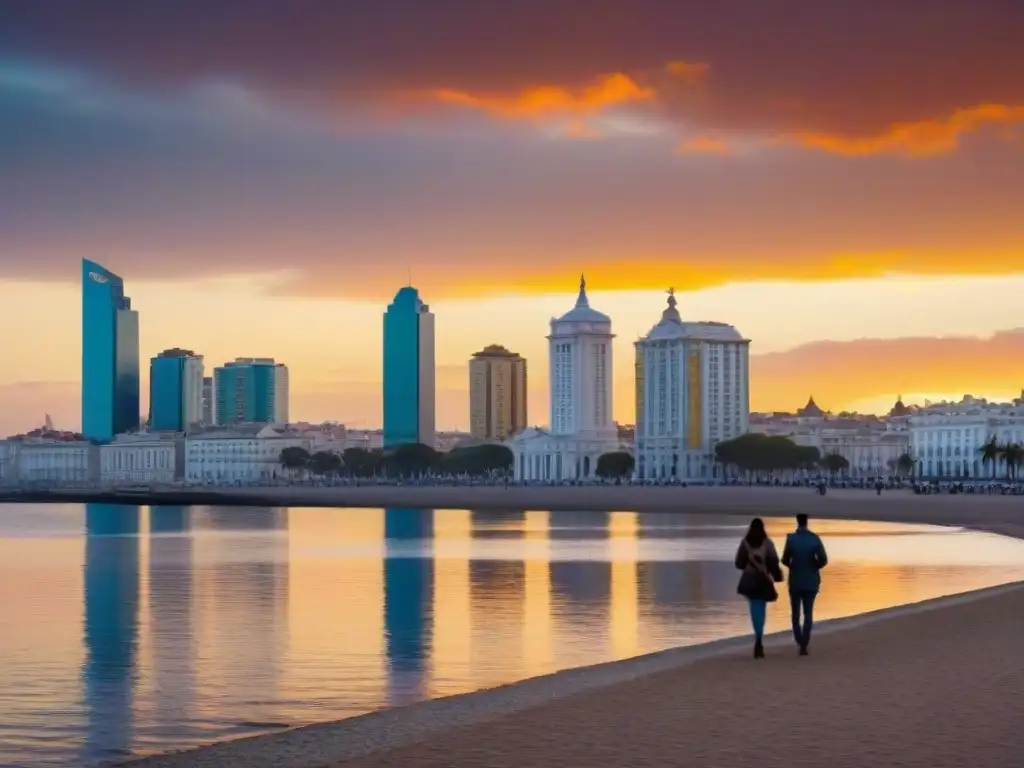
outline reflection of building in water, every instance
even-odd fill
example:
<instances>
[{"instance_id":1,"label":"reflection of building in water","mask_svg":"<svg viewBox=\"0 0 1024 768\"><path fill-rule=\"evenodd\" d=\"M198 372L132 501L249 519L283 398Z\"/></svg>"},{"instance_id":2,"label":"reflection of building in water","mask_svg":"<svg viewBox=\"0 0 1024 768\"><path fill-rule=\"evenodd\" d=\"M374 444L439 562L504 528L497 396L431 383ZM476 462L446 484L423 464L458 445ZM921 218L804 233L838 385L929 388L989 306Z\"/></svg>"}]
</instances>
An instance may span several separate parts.
<instances>
[{"instance_id":1,"label":"reflection of building in water","mask_svg":"<svg viewBox=\"0 0 1024 768\"><path fill-rule=\"evenodd\" d=\"M434 511L409 508L387 508L385 512L384 607L386 646L389 676L388 704L394 705L420 699L426 691L426 669L431 647L430 631L433 596L433 562L431 556Z\"/></svg>"},{"instance_id":2,"label":"reflection of building in water","mask_svg":"<svg viewBox=\"0 0 1024 768\"><path fill-rule=\"evenodd\" d=\"M706 587L707 569L722 570L729 569L728 574L732 575L732 563L705 562L688 550L687 540L707 533L698 527L688 534L685 520L678 517L670 519L663 514L655 513L640 513L638 517L638 535L641 545L641 560L637 565L640 596L642 602L657 608L670 607L677 608L702 606L707 600Z\"/></svg>"},{"instance_id":3,"label":"reflection of building in water","mask_svg":"<svg viewBox=\"0 0 1024 768\"><path fill-rule=\"evenodd\" d=\"M194 573L197 614L195 618L196 632L205 655L199 674L205 685L236 691L239 700L255 702L273 701L280 679L288 639L288 511L283 508L209 506L192 509L191 517L192 529L212 529L219 533L214 536L197 536L193 542ZM275 720L278 716L274 711L247 709L246 718L258 720ZM212 706L213 702L200 702L198 706Z\"/></svg>"},{"instance_id":4,"label":"reflection of building in water","mask_svg":"<svg viewBox=\"0 0 1024 768\"><path fill-rule=\"evenodd\" d=\"M555 629L554 654L556 664L561 667L578 665L581 654L603 654L612 642L610 636L612 567L609 555L610 539L608 527L611 516L607 513L551 511L549 517L550 576Z\"/></svg>"},{"instance_id":5,"label":"reflection of building in water","mask_svg":"<svg viewBox=\"0 0 1024 768\"><path fill-rule=\"evenodd\" d=\"M611 565L604 550L609 536L609 513L552 511L549 515L550 528L549 532L552 548L551 579L554 593L571 601L583 603L596 603L606 606L610 597L611 579Z\"/></svg>"},{"instance_id":6,"label":"reflection of building in water","mask_svg":"<svg viewBox=\"0 0 1024 768\"><path fill-rule=\"evenodd\" d=\"M149 634L151 646L155 717L160 723L181 723L191 715L195 696L195 660L193 654L193 637L195 622L192 609L193 599L193 575L192 540L190 533L189 508L182 506L151 506L149 514Z\"/></svg>"},{"instance_id":7,"label":"reflection of building in water","mask_svg":"<svg viewBox=\"0 0 1024 768\"><path fill-rule=\"evenodd\" d=\"M525 526L525 545L528 549L525 572L523 645L524 667L539 674L551 670L554 661L553 648L553 621L551 605L551 584L550 571L549 512L531 511L526 513Z\"/></svg>"},{"instance_id":8,"label":"reflection of building in water","mask_svg":"<svg viewBox=\"0 0 1024 768\"><path fill-rule=\"evenodd\" d=\"M524 539L525 512L472 511L471 516L474 545L470 557L470 581L472 634L471 645L471 663L477 683L484 685L507 681L508 671L518 671L522 661L522 647L519 641L522 635L524 620L525 564L522 559L522 548L518 543ZM500 665L495 664L495 650L502 647Z\"/></svg>"},{"instance_id":9,"label":"reflection of building in water","mask_svg":"<svg viewBox=\"0 0 1024 768\"><path fill-rule=\"evenodd\" d=\"M85 526L84 595L84 631L86 655L83 677L87 724L84 762L122 754L131 747L133 668L135 663L138 623L139 581L139 510L137 506L101 504L87 504Z\"/></svg>"}]
</instances>

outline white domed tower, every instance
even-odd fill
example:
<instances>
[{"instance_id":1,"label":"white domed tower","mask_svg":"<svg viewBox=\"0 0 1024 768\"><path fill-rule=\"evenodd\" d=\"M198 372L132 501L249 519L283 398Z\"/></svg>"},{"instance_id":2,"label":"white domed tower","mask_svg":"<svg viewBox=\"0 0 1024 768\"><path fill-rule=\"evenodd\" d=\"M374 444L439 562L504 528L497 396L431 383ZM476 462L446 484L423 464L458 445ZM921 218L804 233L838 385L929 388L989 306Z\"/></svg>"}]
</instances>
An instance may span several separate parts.
<instances>
[{"instance_id":1,"label":"white domed tower","mask_svg":"<svg viewBox=\"0 0 1024 768\"><path fill-rule=\"evenodd\" d=\"M585 277L581 275L579 293L575 306L567 313L550 321L549 348L550 426L552 435L594 439L617 439L617 429L612 418L613 399L612 378L613 372L611 318L589 306Z\"/></svg>"},{"instance_id":2,"label":"white domed tower","mask_svg":"<svg viewBox=\"0 0 1024 768\"><path fill-rule=\"evenodd\" d=\"M518 481L534 482L593 481L596 477L597 464L602 454L623 450L612 415L612 345L611 318L590 307L582 274L579 293L575 306L567 313L550 321L549 347L550 428L530 427L505 442L515 456L514 475Z\"/></svg>"}]
</instances>

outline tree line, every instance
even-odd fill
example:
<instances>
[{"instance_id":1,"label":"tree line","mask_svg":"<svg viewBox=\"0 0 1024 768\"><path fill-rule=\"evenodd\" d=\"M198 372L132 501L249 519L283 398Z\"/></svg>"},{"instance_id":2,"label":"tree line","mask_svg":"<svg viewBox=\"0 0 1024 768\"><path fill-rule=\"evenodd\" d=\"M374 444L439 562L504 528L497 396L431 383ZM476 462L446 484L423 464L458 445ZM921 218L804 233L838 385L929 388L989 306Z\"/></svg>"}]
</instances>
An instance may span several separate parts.
<instances>
[{"instance_id":1,"label":"tree line","mask_svg":"<svg viewBox=\"0 0 1024 768\"><path fill-rule=\"evenodd\" d=\"M427 475L481 476L503 477L511 474L514 468L514 455L508 447L496 443L456 448L444 453L419 442L397 446L391 450L349 448L340 453L325 451L311 453L302 447L294 446L283 449L279 457L279 464L288 474L307 473L321 477L369 478L380 475L392 477L409 477ZM633 474L634 458L627 451L604 453L598 460L595 471L598 477L613 479L627 478Z\"/></svg>"},{"instance_id":2,"label":"tree line","mask_svg":"<svg viewBox=\"0 0 1024 768\"><path fill-rule=\"evenodd\" d=\"M482 476L498 474L510 471L513 465L513 454L507 447L495 444L487 444L454 449L447 452L440 452L424 444L410 443L390 450L349 448L340 453L325 451L311 453L302 447L294 446L282 449L279 459L280 467L290 473L306 472L319 476L341 476L353 478L366 478L378 475L405 477L429 474Z\"/></svg>"},{"instance_id":3,"label":"tree line","mask_svg":"<svg viewBox=\"0 0 1024 768\"><path fill-rule=\"evenodd\" d=\"M849 461L843 455L833 452L822 455L818 447L798 445L787 437L767 435L759 433L747 433L736 438L718 443L715 448L715 461L727 468L739 473L754 474L764 473L769 475L779 472L807 472L824 471L832 475L848 471L850 467ZM915 463L909 454L903 453L888 467L899 474L909 475L913 471Z\"/></svg>"}]
</instances>

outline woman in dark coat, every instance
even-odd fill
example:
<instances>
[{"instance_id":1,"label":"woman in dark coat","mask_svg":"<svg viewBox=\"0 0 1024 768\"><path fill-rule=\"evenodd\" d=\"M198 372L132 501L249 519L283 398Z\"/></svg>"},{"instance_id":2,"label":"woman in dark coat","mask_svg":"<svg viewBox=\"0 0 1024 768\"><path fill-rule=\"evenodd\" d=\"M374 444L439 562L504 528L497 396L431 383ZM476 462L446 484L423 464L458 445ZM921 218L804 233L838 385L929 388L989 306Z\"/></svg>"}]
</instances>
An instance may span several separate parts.
<instances>
[{"instance_id":1,"label":"woman in dark coat","mask_svg":"<svg viewBox=\"0 0 1024 768\"><path fill-rule=\"evenodd\" d=\"M774 544L767 535L763 521L758 517L751 521L748 531L740 544L735 557L735 566L742 571L737 590L739 594L747 598L753 630L755 635L754 658L764 658L763 642L762 644L766 615L767 603L777 601L778 595L774 584L783 580L778 554Z\"/></svg>"}]
</instances>

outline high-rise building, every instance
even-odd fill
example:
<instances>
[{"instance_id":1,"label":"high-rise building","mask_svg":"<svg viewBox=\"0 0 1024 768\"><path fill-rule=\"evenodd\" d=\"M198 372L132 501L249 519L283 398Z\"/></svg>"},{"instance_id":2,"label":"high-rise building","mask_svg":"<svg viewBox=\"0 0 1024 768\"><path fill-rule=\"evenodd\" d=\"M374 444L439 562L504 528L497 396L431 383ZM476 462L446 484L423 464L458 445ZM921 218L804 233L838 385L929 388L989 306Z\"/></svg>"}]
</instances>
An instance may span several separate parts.
<instances>
[{"instance_id":1,"label":"high-rise building","mask_svg":"<svg viewBox=\"0 0 1024 768\"><path fill-rule=\"evenodd\" d=\"M204 367L203 358L190 350L174 348L162 352L150 360L150 395L149 428L153 431L184 431L203 422L203 395Z\"/></svg>"},{"instance_id":2,"label":"high-rise building","mask_svg":"<svg viewBox=\"0 0 1024 768\"><path fill-rule=\"evenodd\" d=\"M747 433L749 425L749 342L732 325L716 322L684 322L678 311L674 292L669 290L668 305L659 321L644 338L635 342L637 387L635 448L637 477L643 479L708 480L718 475L720 468L715 462L714 448L717 443Z\"/></svg>"},{"instance_id":3,"label":"high-rise building","mask_svg":"<svg viewBox=\"0 0 1024 768\"><path fill-rule=\"evenodd\" d=\"M383 330L383 402L384 448L413 443L422 443L433 447L436 440L435 407L435 335L434 316L422 301L417 290L409 285L398 292L384 315Z\"/></svg>"},{"instance_id":4,"label":"high-rise building","mask_svg":"<svg viewBox=\"0 0 1024 768\"><path fill-rule=\"evenodd\" d=\"M289 419L289 380L287 367L271 358L239 358L214 369L214 418L217 425L224 425L246 423L287 423Z\"/></svg>"},{"instance_id":5,"label":"high-rise building","mask_svg":"<svg viewBox=\"0 0 1024 768\"><path fill-rule=\"evenodd\" d=\"M500 345L490 345L473 355L469 367L470 403L470 431L473 437L479 440L504 440L525 428L527 417L527 368L525 359Z\"/></svg>"},{"instance_id":6,"label":"high-rise building","mask_svg":"<svg viewBox=\"0 0 1024 768\"><path fill-rule=\"evenodd\" d=\"M613 418L612 354L613 335L611 318L590 306L585 279L581 274L578 296L574 307L564 315L550 320L549 347L550 429L527 428L507 442L515 457L515 478L528 481L557 481L595 478L600 455L623 450Z\"/></svg>"},{"instance_id":7,"label":"high-rise building","mask_svg":"<svg viewBox=\"0 0 1024 768\"><path fill-rule=\"evenodd\" d=\"M203 378L202 387L202 422L203 426L211 426L215 424L215 392L214 379L211 375Z\"/></svg>"},{"instance_id":8,"label":"high-rise building","mask_svg":"<svg viewBox=\"0 0 1024 768\"><path fill-rule=\"evenodd\" d=\"M137 312L132 310L130 298L125 295L123 282L120 277L92 261L82 260L82 432L86 438L106 442L118 434L138 429L140 420L139 321Z\"/></svg>"}]
</instances>

